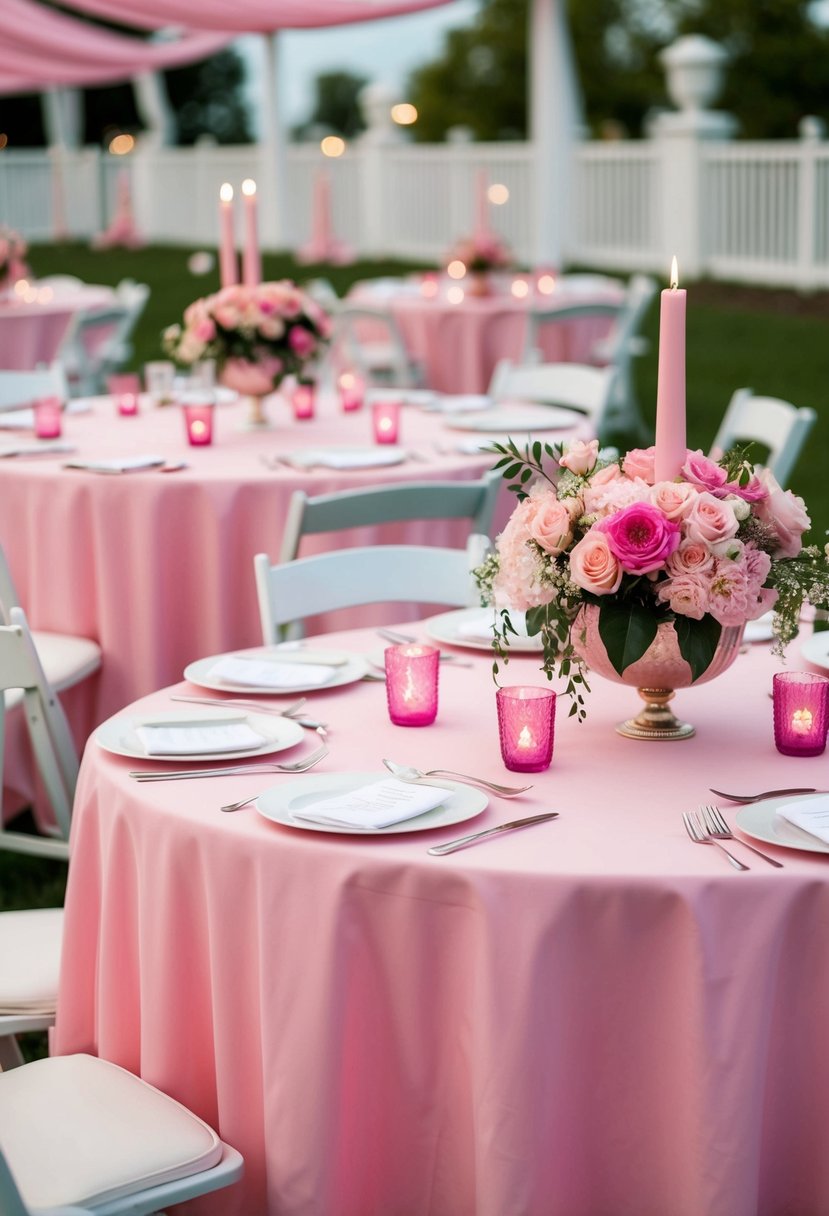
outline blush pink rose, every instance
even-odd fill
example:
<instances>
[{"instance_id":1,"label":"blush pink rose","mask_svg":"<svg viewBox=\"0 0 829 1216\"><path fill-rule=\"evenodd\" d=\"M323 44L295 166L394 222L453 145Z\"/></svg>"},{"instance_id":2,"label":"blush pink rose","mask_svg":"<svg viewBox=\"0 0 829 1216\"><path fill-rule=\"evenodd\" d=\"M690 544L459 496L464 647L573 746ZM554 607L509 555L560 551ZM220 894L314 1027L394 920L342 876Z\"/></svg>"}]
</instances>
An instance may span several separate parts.
<instances>
[{"instance_id":1,"label":"blush pink rose","mask_svg":"<svg viewBox=\"0 0 829 1216\"><path fill-rule=\"evenodd\" d=\"M580 440L575 440L568 446L559 461L559 465L580 476L584 475L595 466L598 457L599 441L595 439L587 442Z\"/></svg>"},{"instance_id":2,"label":"blush pink rose","mask_svg":"<svg viewBox=\"0 0 829 1216\"><path fill-rule=\"evenodd\" d=\"M549 493L537 501L536 509L529 525L530 536L547 552L554 556L560 554L571 542L573 538L572 517L567 502L558 500L554 493Z\"/></svg>"},{"instance_id":3,"label":"blush pink rose","mask_svg":"<svg viewBox=\"0 0 829 1216\"><path fill-rule=\"evenodd\" d=\"M654 485L655 475L655 446L644 449L631 449L625 456L623 462L623 470L626 476L633 478L640 478L650 485Z\"/></svg>"},{"instance_id":4,"label":"blush pink rose","mask_svg":"<svg viewBox=\"0 0 829 1216\"><path fill-rule=\"evenodd\" d=\"M652 503L670 519L679 521L686 516L699 491L688 482L678 482L662 481L655 484L652 489L651 498Z\"/></svg>"},{"instance_id":5,"label":"blush pink rose","mask_svg":"<svg viewBox=\"0 0 829 1216\"><path fill-rule=\"evenodd\" d=\"M679 526L647 501L632 504L616 514L604 519L595 527L606 534L610 549L626 571L635 574L643 574L660 569L678 546L681 538Z\"/></svg>"},{"instance_id":6,"label":"blush pink rose","mask_svg":"<svg viewBox=\"0 0 829 1216\"><path fill-rule=\"evenodd\" d=\"M699 450L687 452L687 457L682 469L683 477L688 481L707 490L713 490L725 485L727 477L725 470Z\"/></svg>"},{"instance_id":7,"label":"blush pink rose","mask_svg":"<svg viewBox=\"0 0 829 1216\"><path fill-rule=\"evenodd\" d=\"M746 571L743 564L726 560L717 561L711 580L709 591L709 613L723 626L743 624L748 617L750 607Z\"/></svg>"},{"instance_id":8,"label":"blush pink rose","mask_svg":"<svg viewBox=\"0 0 829 1216\"><path fill-rule=\"evenodd\" d=\"M677 576L685 574L701 574L711 570L714 565L714 558L707 545L702 542L686 539L681 541L677 549L669 558L666 564L667 571L673 576Z\"/></svg>"},{"instance_id":9,"label":"blush pink rose","mask_svg":"<svg viewBox=\"0 0 829 1216\"><path fill-rule=\"evenodd\" d=\"M623 573L621 566L611 551L607 538L599 529L592 529L571 550L569 557L571 581L583 589L597 595L613 594L619 589Z\"/></svg>"},{"instance_id":10,"label":"blush pink rose","mask_svg":"<svg viewBox=\"0 0 829 1216\"><path fill-rule=\"evenodd\" d=\"M707 613L709 603L708 578L700 572L685 572L660 583L657 592L657 599L668 604L676 614L699 620Z\"/></svg>"},{"instance_id":11,"label":"blush pink rose","mask_svg":"<svg viewBox=\"0 0 829 1216\"><path fill-rule=\"evenodd\" d=\"M699 493L691 505L684 521L685 533L689 539L711 544L730 539L736 535L739 525L734 509L729 502L721 500L707 490Z\"/></svg>"},{"instance_id":12,"label":"blush pink rose","mask_svg":"<svg viewBox=\"0 0 829 1216\"><path fill-rule=\"evenodd\" d=\"M762 469L758 477L767 490L767 496L756 505L755 512L758 518L772 527L776 535L777 543L773 552L773 557L784 558L795 557L802 548L801 536L810 527L811 521L802 499L789 491L784 491L768 469Z\"/></svg>"}]
</instances>

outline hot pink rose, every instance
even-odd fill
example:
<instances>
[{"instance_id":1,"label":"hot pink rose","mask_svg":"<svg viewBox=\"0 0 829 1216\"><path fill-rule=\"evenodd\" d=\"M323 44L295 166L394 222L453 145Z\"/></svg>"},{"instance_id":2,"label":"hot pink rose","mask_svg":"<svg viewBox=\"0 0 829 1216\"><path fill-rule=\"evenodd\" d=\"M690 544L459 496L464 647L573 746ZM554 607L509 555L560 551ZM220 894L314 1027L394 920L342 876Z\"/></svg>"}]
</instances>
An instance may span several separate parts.
<instances>
[{"instance_id":1,"label":"hot pink rose","mask_svg":"<svg viewBox=\"0 0 829 1216\"><path fill-rule=\"evenodd\" d=\"M587 591L597 595L613 594L619 589L623 573L621 566L611 551L607 537L599 530L594 528L583 537L571 550L569 557L571 580L577 585Z\"/></svg>"},{"instance_id":2,"label":"hot pink rose","mask_svg":"<svg viewBox=\"0 0 829 1216\"><path fill-rule=\"evenodd\" d=\"M758 503L754 510L757 517L772 527L778 540L772 555L777 558L787 558L796 556L802 548L801 539L803 532L809 528L811 522L802 499L789 491L784 491L769 470L761 469L758 477L767 490L767 497Z\"/></svg>"},{"instance_id":3,"label":"hot pink rose","mask_svg":"<svg viewBox=\"0 0 829 1216\"><path fill-rule=\"evenodd\" d=\"M700 450L688 451L686 461L682 468L683 477L688 481L707 490L713 490L725 485L727 477L725 470L708 457Z\"/></svg>"},{"instance_id":4,"label":"hot pink rose","mask_svg":"<svg viewBox=\"0 0 829 1216\"><path fill-rule=\"evenodd\" d=\"M291 348L300 358L306 357L312 353L316 347L316 340L307 330L300 326L295 325L290 328L288 335L288 341Z\"/></svg>"},{"instance_id":5,"label":"hot pink rose","mask_svg":"<svg viewBox=\"0 0 829 1216\"><path fill-rule=\"evenodd\" d=\"M670 519L679 521L685 517L698 494L698 490L688 482L678 482L662 481L653 486L651 497L652 503Z\"/></svg>"},{"instance_id":6,"label":"hot pink rose","mask_svg":"<svg viewBox=\"0 0 829 1216\"><path fill-rule=\"evenodd\" d=\"M703 573L686 572L661 582L657 591L658 600L668 603L672 611L676 614L700 620L708 610L709 601L708 580Z\"/></svg>"},{"instance_id":7,"label":"hot pink rose","mask_svg":"<svg viewBox=\"0 0 829 1216\"><path fill-rule=\"evenodd\" d=\"M736 535L739 525L734 509L729 502L720 500L712 493L703 490L693 502L684 520L685 534L690 539L710 544L732 538Z\"/></svg>"},{"instance_id":8,"label":"hot pink rose","mask_svg":"<svg viewBox=\"0 0 829 1216\"><path fill-rule=\"evenodd\" d=\"M654 485L655 475L654 469L655 459L655 446L644 449L631 449L625 456L623 462L623 471L629 478L640 478L650 485Z\"/></svg>"},{"instance_id":9,"label":"hot pink rose","mask_svg":"<svg viewBox=\"0 0 829 1216\"><path fill-rule=\"evenodd\" d=\"M680 543L680 530L678 525L649 503L643 502L632 504L616 514L605 518L595 526L607 536L610 549L626 571L635 574L643 574L660 569Z\"/></svg>"},{"instance_id":10,"label":"hot pink rose","mask_svg":"<svg viewBox=\"0 0 829 1216\"><path fill-rule=\"evenodd\" d=\"M550 492L537 500L537 506L529 527L531 537L547 552L555 557L565 549L573 540L572 517L568 504L569 500L561 501L557 499L554 493Z\"/></svg>"},{"instance_id":11,"label":"hot pink rose","mask_svg":"<svg viewBox=\"0 0 829 1216\"><path fill-rule=\"evenodd\" d=\"M569 444L559 461L560 466L568 469L575 474L582 476L589 472L596 464L599 448L599 441L595 439L587 442L580 440L575 440Z\"/></svg>"}]
</instances>

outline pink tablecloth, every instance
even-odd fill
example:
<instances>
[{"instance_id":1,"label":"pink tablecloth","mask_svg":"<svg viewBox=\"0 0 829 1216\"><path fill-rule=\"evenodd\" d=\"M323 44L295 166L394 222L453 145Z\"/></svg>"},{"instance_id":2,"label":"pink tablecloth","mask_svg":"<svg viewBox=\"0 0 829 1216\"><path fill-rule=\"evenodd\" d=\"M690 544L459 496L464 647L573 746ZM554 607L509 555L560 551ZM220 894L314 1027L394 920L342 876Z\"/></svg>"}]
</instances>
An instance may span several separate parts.
<instances>
[{"instance_id":1,"label":"pink tablecloth","mask_svg":"<svg viewBox=\"0 0 829 1216\"><path fill-rule=\"evenodd\" d=\"M428 299L409 291L376 301L389 309L398 323L410 355L420 363L428 386L442 392L457 393L486 392L497 361L506 358L521 361L524 349L528 302L503 293L481 298L467 295L459 304L449 303L443 291L438 298ZM612 321L609 317L587 316L544 325L540 334L540 344L545 362L591 362L594 345L608 333ZM598 293L569 292L562 288L552 297L534 301L534 306L547 308L616 301L620 298L607 290ZM370 290L360 289L354 295L355 302L371 305L375 300Z\"/></svg>"},{"instance_id":2,"label":"pink tablecloth","mask_svg":"<svg viewBox=\"0 0 829 1216\"><path fill-rule=\"evenodd\" d=\"M218 406L214 447L187 448L179 409L146 407L138 418L118 419L110 399L98 399L91 413L65 418L65 438L76 445L78 459L151 454L189 462L188 469L167 475L154 470L112 476L62 469L65 456L0 461L0 539L32 627L90 636L100 643L104 658L98 685L98 721L140 695L181 677L185 664L199 656L259 642L261 635L251 558L259 551L277 558L290 497L298 487L317 494L386 482L476 477L492 464L492 456L440 455L433 446L453 439L439 418L408 408L403 417L402 442L423 458L392 467L349 471L270 469L260 459L313 445L341 443L371 446L369 412L344 415L331 403L325 416L303 425L288 421L288 404L275 398L269 409L279 425L271 432L246 432L244 406ZM373 529L308 540L302 554L340 544L388 543L463 544L469 526L437 522ZM353 615L330 622L354 623Z\"/></svg>"},{"instance_id":3,"label":"pink tablecloth","mask_svg":"<svg viewBox=\"0 0 829 1216\"><path fill-rule=\"evenodd\" d=\"M756 648L716 682L677 694L677 709L699 727L691 741L663 744L622 740L612 726L638 703L636 691L595 679L587 724L579 725L559 706L554 766L518 801L494 801L478 819L439 831L370 839L297 830L267 822L252 808L228 816L219 805L292 778L244 777L138 786L126 776L134 762L88 746L76 803L56 1050L90 1050L140 1073L211 1120L246 1157L246 1180L232 1191L187 1210L228 1216L598 1216L773 1216L829 1212L824 1128L829 1117L829 1058L824 1048L829 1015L829 858L767 846L786 866L777 871L735 844L751 871L737 874L717 851L690 843L679 812L710 798L708 783L728 789L825 784L826 758L791 760L774 751L769 691L776 662ZM331 723L331 754L316 772L380 770L381 756L516 781L500 764L489 658L481 654L474 670L442 665L439 721L429 730L408 730L388 724L383 684L364 684L312 696L314 711ZM427 856L429 844L549 808L561 819L445 857ZM542 683L534 660L512 660L507 681ZM329 639L332 645L376 651L378 639L368 632ZM141 707L166 710L168 693L158 693Z\"/></svg>"},{"instance_id":4,"label":"pink tablecloth","mask_svg":"<svg viewBox=\"0 0 829 1216\"><path fill-rule=\"evenodd\" d=\"M47 301L28 302L17 300L0 302L0 370L30 370L41 364L49 364L55 359L74 315L80 311L104 307L115 298L110 288L90 287L58 294Z\"/></svg>"}]
</instances>

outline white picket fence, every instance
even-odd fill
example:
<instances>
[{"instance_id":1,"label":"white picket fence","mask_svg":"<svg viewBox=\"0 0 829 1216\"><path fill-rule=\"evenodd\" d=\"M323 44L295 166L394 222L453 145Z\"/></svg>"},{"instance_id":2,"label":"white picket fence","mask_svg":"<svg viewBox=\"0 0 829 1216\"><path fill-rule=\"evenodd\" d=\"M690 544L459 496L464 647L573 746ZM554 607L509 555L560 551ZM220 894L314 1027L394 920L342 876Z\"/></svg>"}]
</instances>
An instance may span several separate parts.
<instances>
[{"instance_id":1,"label":"white picket fence","mask_svg":"<svg viewBox=\"0 0 829 1216\"><path fill-rule=\"evenodd\" d=\"M139 229L152 242L211 247L216 242L218 189L222 181L254 176L260 187L261 234L264 247L297 248L309 239L314 180L323 163L316 146L290 146L287 152L287 179L277 191L261 147L145 148L125 161L90 148L56 157L42 150L0 152L0 219L33 241L50 240L61 227L73 238L86 239L101 231L113 213L118 172L129 171ZM353 147L339 160L323 162L331 176L334 229L358 254L440 260L455 239L472 230L476 171L486 168L490 182L504 182L510 193L506 205L492 208L492 220L522 262L532 263L535 227L534 160L531 143L490 144L394 145L378 148ZM812 289L829 288L829 142L807 139L781 143L700 142L692 178L681 185L695 203L698 231L691 235L696 272L718 279ZM623 271L651 270L663 275L677 244L676 221L669 209L677 194L669 146L657 139L614 143L584 143L576 147L569 213L571 228L564 241L566 261ZM277 194L282 198L283 214L277 217Z\"/></svg>"}]
</instances>

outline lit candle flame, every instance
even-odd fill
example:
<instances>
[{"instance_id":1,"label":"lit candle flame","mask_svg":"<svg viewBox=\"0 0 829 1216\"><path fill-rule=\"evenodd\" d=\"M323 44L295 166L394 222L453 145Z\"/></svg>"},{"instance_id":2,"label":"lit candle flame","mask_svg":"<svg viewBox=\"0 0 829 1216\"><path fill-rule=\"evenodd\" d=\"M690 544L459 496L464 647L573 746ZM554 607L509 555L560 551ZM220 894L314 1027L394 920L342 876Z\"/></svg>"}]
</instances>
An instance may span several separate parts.
<instances>
[{"instance_id":1,"label":"lit candle flame","mask_svg":"<svg viewBox=\"0 0 829 1216\"><path fill-rule=\"evenodd\" d=\"M256 182L252 179L245 179L242 183L242 193L249 197L256 195Z\"/></svg>"},{"instance_id":2,"label":"lit candle flame","mask_svg":"<svg viewBox=\"0 0 829 1216\"><path fill-rule=\"evenodd\" d=\"M791 726L793 733L804 735L811 732L813 724L813 716L811 712L808 708L804 708L793 711Z\"/></svg>"},{"instance_id":3,"label":"lit candle flame","mask_svg":"<svg viewBox=\"0 0 829 1216\"><path fill-rule=\"evenodd\" d=\"M670 286L672 290L676 290L678 287L678 265L676 256L674 255L672 259L670 278Z\"/></svg>"},{"instance_id":4,"label":"lit candle flame","mask_svg":"<svg viewBox=\"0 0 829 1216\"><path fill-rule=\"evenodd\" d=\"M415 699L416 691L413 680L411 667L406 667L406 681L402 693L403 702L410 703Z\"/></svg>"},{"instance_id":5,"label":"lit candle flame","mask_svg":"<svg viewBox=\"0 0 829 1216\"><path fill-rule=\"evenodd\" d=\"M194 420L191 424L191 434L196 438L201 438L207 433L207 426L205 422L201 420Z\"/></svg>"},{"instance_id":6,"label":"lit candle flame","mask_svg":"<svg viewBox=\"0 0 829 1216\"><path fill-rule=\"evenodd\" d=\"M517 739L517 746L520 748L527 749L535 746L535 740L527 725L524 725Z\"/></svg>"},{"instance_id":7,"label":"lit candle flame","mask_svg":"<svg viewBox=\"0 0 829 1216\"><path fill-rule=\"evenodd\" d=\"M226 182L222 184L220 191L220 200L225 203L231 202L234 194L233 187L230 183Z\"/></svg>"}]
</instances>

